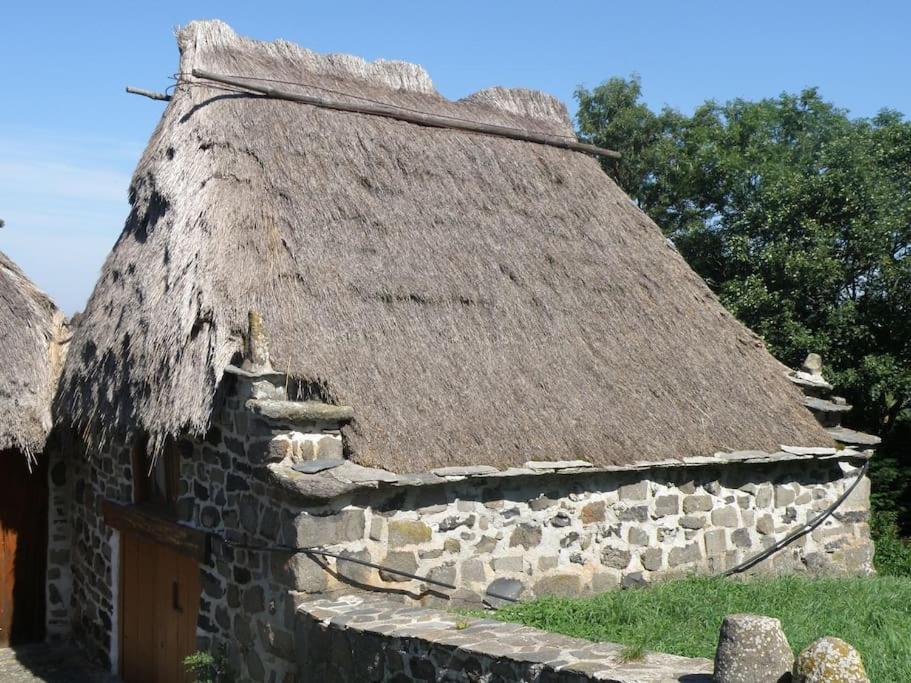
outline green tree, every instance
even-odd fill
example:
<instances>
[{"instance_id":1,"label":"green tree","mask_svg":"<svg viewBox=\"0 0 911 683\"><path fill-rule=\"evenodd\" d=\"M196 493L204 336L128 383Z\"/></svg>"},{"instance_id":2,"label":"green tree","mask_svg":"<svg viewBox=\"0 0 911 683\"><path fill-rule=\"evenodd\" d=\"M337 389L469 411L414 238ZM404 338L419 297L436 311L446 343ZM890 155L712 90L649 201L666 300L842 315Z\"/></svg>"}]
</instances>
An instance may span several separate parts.
<instances>
[{"instance_id":1,"label":"green tree","mask_svg":"<svg viewBox=\"0 0 911 683\"><path fill-rule=\"evenodd\" d=\"M821 353L838 388L855 405L851 423L884 437L883 457L877 459L878 504L900 508L910 526L911 462L908 458L911 409L911 126L898 112L885 110L872 119L851 119L846 112L823 100L815 89L758 101L705 102L689 117L667 108L655 114L642 101L639 79L610 79L592 90L577 89L579 138L623 153L621 161L604 160L604 167L674 241L693 268L703 276L733 313L765 338L771 351L786 364L794 366L810 351Z\"/></svg>"}]
</instances>

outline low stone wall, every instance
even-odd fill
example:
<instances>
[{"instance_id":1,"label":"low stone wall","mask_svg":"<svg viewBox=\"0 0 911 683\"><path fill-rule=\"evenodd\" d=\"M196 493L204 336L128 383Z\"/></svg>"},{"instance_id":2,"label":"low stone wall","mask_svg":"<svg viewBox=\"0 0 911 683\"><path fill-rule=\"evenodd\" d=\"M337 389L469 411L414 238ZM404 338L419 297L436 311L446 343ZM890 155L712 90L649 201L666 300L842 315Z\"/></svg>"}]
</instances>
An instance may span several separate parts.
<instances>
[{"instance_id":1,"label":"low stone wall","mask_svg":"<svg viewBox=\"0 0 911 683\"><path fill-rule=\"evenodd\" d=\"M365 681L405 683L412 681L567 683L603 682L622 683L711 683L712 661L649 652L636 661L626 661L620 644L594 643L517 625L478 619L468 619L437 610L409 608L383 599L348 596L335 600L324 599L304 602L297 612L296 647L298 666L297 681L323 681L327 683Z\"/></svg>"}]
</instances>

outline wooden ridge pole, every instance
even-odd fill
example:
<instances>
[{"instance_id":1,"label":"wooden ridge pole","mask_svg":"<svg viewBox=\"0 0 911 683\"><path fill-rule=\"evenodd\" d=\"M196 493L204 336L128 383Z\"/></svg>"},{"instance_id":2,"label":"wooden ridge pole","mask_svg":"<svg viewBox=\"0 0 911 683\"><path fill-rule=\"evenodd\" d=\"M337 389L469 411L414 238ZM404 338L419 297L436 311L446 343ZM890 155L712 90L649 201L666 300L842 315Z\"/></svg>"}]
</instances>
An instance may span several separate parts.
<instances>
[{"instance_id":1,"label":"wooden ridge pole","mask_svg":"<svg viewBox=\"0 0 911 683\"><path fill-rule=\"evenodd\" d=\"M621 156L619 152L549 134L533 132L510 127L478 122L454 120L443 116L410 111L382 104L341 102L314 96L294 93L277 89L270 86L251 83L245 80L216 74L206 70L194 68L191 73L195 77L244 89L270 98L291 101L329 109L385 117L425 126L466 131L524 141L617 159Z\"/></svg>"}]
</instances>

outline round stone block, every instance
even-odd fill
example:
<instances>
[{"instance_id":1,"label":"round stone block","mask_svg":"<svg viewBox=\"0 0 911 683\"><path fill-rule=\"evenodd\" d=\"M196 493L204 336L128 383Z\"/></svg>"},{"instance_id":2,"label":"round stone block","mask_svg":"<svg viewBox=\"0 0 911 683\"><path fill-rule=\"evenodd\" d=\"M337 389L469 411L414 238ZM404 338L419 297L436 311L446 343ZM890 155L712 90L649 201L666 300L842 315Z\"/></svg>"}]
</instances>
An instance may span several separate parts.
<instances>
[{"instance_id":1,"label":"round stone block","mask_svg":"<svg viewBox=\"0 0 911 683\"><path fill-rule=\"evenodd\" d=\"M719 642L715 657L714 682L719 683L784 683L790 680L793 655L778 619L754 614L734 614L726 616L721 626Z\"/></svg>"},{"instance_id":2,"label":"round stone block","mask_svg":"<svg viewBox=\"0 0 911 683\"><path fill-rule=\"evenodd\" d=\"M869 683L859 652L848 643L836 637L823 637L808 646L798 655L794 665L793 674L794 683Z\"/></svg>"}]
</instances>

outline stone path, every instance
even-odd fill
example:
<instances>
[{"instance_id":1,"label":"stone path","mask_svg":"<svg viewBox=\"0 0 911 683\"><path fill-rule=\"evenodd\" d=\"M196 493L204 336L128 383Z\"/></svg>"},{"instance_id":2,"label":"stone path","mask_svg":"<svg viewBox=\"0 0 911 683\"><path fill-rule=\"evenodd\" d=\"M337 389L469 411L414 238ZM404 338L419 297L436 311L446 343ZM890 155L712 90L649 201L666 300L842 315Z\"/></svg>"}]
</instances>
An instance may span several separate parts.
<instances>
[{"instance_id":1,"label":"stone path","mask_svg":"<svg viewBox=\"0 0 911 683\"><path fill-rule=\"evenodd\" d=\"M69 645L36 643L12 648L0 648L0 680L4 683L36 682L55 683L120 683L118 678L91 665L83 658L77 649Z\"/></svg>"}]
</instances>

